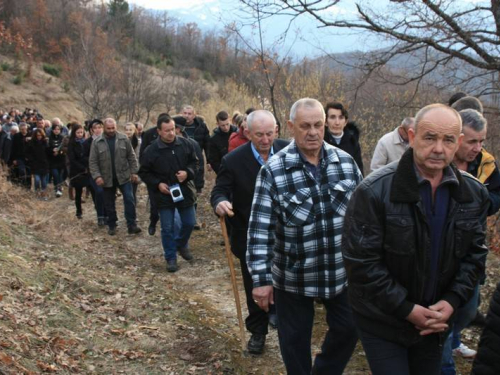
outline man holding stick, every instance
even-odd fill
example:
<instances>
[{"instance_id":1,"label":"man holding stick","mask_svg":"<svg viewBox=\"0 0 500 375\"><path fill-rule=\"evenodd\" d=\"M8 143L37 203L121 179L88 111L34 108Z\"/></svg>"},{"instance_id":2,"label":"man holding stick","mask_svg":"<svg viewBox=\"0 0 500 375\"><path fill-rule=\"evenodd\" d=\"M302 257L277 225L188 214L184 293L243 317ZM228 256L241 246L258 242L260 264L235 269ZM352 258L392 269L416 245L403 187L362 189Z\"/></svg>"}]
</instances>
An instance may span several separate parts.
<instances>
[{"instance_id":1,"label":"man holding stick","mask_svg":"<svg viewBox=\"0 0 500 375\"><path fill-rule=\"evenodd\" d=\"M253 334L248 343L248 351L253 354L262 354L268 329L269 314L258 306L252 297L252 280L248 271L245 257L246 249L248 223L256 179L261 166L266 163L273 154L286 146L289 142L282 140L274 140L276 123L273 115L269 111L259 110L250 114L247 120L248 125L245 134L251 141L226 155L222 160L215 186L212 191L211 198L211 203L218 216L228 216L232 227L231 238L231 247L234 254L240 261L249 314L245 321L247 330Z\"/></svg>"}]
</instances>

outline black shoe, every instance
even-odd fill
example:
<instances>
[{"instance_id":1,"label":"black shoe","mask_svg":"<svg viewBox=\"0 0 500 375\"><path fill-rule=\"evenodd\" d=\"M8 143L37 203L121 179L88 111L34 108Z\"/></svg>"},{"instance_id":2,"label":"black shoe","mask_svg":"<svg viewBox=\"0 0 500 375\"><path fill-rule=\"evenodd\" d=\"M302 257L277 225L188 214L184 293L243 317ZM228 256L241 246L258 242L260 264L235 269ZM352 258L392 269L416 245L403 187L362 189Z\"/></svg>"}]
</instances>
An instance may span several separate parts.
<instances>
[{"instance_id":1,"label":"black shoe","mask_svg":"<svg viewBox=\"0 0 500 375\"><path fill-rule=\"evenodd\" d=\"M201 230L201 226L199 224L195 224L193 229L196 230Z\"/></svg>"},{"instance_id":2,"label":"black shoe","mask_svg":"<svg viewBox=\"0 0 500 375\"><path fill-rule=\"evenodd\" d=\"M148 233L150 236L154 236L156 232L156 225L150 224L148 227Z\"/></svg>"},{"instance_id":3,"label":"black shoe","mask_svg":"<svg viewBox=\"0 0 500 375\"><path fill-rule=\"evenodd\" d=\"M100 227L102 227L106 225L105 219L103 218L98 218L97 226L98 225Z\"/></svg>"},{"instance_id":4,"label":"black shoe","mask_svg":"<svg viewBox=\"0 0 500 375\"><path fill-rule=\"evenodd\" d=\"M184 248L180 249L179 247L178 252L184 260L189 261L193 259L193 257L190 252L188 248Z\"/></svg>"},{"instance_id":5,"label":"black shoe","mask_svg":"<svg viewBox=\"0 0 500 375\"><path fill-rule=\"evenodd\" d=\"M177 261L176 259L171 259L173 260L168 260L166 261L167 263L166 267L167 271L172 273L177 271L178 270Z\"/></svg>"},{"instance_id":6,"label":"black shoe","mask_svg":"<svg viewBox=\"0 0 500 375\"><path fill-rule=\"evenodd\" d=\"M141 227L140 229L137 225L133 225L133 226L128 227L128 233L131 234L137 234L142 232Z\"/></svg>"},{"instance_id":7,"label":"black shoe","mask_svg":"<svg viewBox=\"0 0 500 375\"><path fill-rule=\"evenodd\" d=\"M266 339L266 335L258 334L252 334L247 346L248 352L252 354L261 354L263 353Z\"/></svg>"},{"instance_id":8,"label":"black shoe","mask_svg":"<svg viewBox=\"0 0 500 375\"><path fill-rule=\"evenodd\" d=\"M82 219L82 213L77 213L76 215L77 219Z\"/></svg>"},{"instance_id":9,"label":"black shoe","mask_svg":"<svg viewBox=\"0 0 500 375\"><path fill-rule=\"evenodd\" d=\"M277 317L276 313L270 313L269 315L268 313L269 326L274 329L277 329Z\"/></svg>"},{"instance_id":10,"label":"black shoe","mask_svg":"<svg viewBox=\"0 0 500 375\"><path fill-rule=\"evenodd\" d=\"M110 236L116 235L116 227L109 227L108 231L108 235L112 235Z\"/></svg>"}]
</instances>

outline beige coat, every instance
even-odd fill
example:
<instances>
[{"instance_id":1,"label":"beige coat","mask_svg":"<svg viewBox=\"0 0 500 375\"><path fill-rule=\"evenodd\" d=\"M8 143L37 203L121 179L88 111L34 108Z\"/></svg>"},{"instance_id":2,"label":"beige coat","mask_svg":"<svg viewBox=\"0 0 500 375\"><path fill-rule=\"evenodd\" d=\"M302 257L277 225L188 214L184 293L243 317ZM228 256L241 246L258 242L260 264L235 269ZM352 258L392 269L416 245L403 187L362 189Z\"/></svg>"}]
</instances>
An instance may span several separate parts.
<instances>
[{"instance_id":1,"label":"beige coat","mask_svg":"<svg viewBox=\"0 0 500 375\"><path fill-rule=\"evenodd\" d=\"M91 175L94 180L100 177L104 179L104 187L113 187L113 178L110 151L104 134L94 140L91 147L89 161L89 167ZM139 168L136 156L129 140L127 136L117 132L115 144L115 167L118 183L122 185L130 181L131 174L137 174Z\"/></svg>"},{"instance_id":2,"label":"beige coat","mask_svg":"<svg viewBox=\"0 0 500 375\"><path fill-rule=\"evenodd\" d=\"M375 149L374 154L372 158L370 167L371 171L378 169L392 162L400 159L403 154L408 148L408 143L403 142L398 132L399 127L391 132L386 134L379 140Z\"/></svg>"}]
</instances>

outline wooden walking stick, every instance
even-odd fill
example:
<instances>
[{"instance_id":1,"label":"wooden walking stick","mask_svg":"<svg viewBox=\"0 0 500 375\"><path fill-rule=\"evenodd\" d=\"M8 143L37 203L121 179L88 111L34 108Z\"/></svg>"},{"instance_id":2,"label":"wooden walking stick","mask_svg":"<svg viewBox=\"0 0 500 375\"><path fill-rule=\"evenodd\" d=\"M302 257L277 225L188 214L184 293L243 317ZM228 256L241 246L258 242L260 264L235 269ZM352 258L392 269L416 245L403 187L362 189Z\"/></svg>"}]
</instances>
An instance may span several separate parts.
<instances>
[{"instance_id":1,"label":"wooden walking stick","mask_svg":"<svg viewBox=\"0 0 500 375\"><path fill-rule=\"evenodd\" d=\"M240 300L237 285L234 265L232 252L231 252L229 240L226 226L225 217L221 215L220 219L220 223L224 239L225 247L226 254L230 271L231 277L232 286L235 299L240 331L241 343L243 353L245 350L245 345L246 341L245 336L245 332L242 315Z\"/></svg>"}]
</instances>

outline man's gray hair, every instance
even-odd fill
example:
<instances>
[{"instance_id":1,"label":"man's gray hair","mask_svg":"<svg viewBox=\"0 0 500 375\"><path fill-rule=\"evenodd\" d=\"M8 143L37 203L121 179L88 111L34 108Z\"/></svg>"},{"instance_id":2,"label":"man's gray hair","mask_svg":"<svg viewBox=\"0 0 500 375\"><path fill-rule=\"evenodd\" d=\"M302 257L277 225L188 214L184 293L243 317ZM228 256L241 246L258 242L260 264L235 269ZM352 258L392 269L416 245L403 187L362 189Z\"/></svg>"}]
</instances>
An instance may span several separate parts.
<instances>
[{"instance_id":1,"label":"man's gray hair","mask_svg":"<svg viewBox=\"0 0 500 375\"><path fill-rule=\"evenodd\" d=\"M274 125L276 125L276 121L274 116L270 111L266 110L258 110L251 112L247 117L247 127L248 131L251 131L252 125L254 121L261 120L266 118L271 119Z\"/></svg>"},{"instance_id":2,"label":"man's gray hair","mask_svg":"<svg viewBox=\"0 0 500 375\"><path fill-rule=\"evenodd\" d=\"M62 126L63 124L61 120L59 119L61 118L56 118L58 117L54 118L53 118L51 122L54 125L60 125Z\"/></svg>"},{"instance_id":3,"label":"man's gray hair","mask_svg":"<svg viewBox=\"0 0 500 375\"><path fill-rule=\"evenodd\" d=\"M482 115L483 111L483 106L480 100L475 97L471 96L466 96L453 103L452 108L459 112L466 109L473 109L481 113Z\"/></svg>"},{"instance_id":4,"label":"man's gray hair","mask_svg":"<svg viewBox=\"0 0 500 375\"><path fill-rule=\"evenodd\" d=\"M475 131L478 132L482 131L487 125L487 121L481 113L476 110L472 109L465 109L459 112L462 122L463 126L470 128Z\"/></svg>"},{"instance_id":5,"label":"man's gray hair","mask_svg":"<svg viewBox=\"0 0 500 375\"><path fill-rule=\"evenodd\" d=\"M327 119L326 118L326 117L323 106L318 100L310 98L302 98L295 102L292 106L290 112L290 120L293 124L295 121L297 110L303 107L312 108L318 107L322 109L321 110L323 114L323 120Z\"/></svg>"},{"instance_id":6,"label":"man's gray hair","mask_svg":"<svg viewBox=\"0 0 500 375\"><path fill-rule=\"evenodd\" d=\"M405 117L402 122L401 125L404 129L408 130L410 128L414 128L415 122L415 118L413 117Z\"/></svg>"},{"instance_id":7,"label":"man's gray hair","mask_svg":"<svg viewBox=\"0 0 500 375\"><path fill-rule=\"evenodd\" d=\"M103 120L103 124L106 125L108 123L114 123L112 124L116 125L116 122L114 118L108 117L110 118L107 118Z\"/></svg>"},{"instance_id":8,"label":"man's gray hair","mask_svg":"<svg viewBox=\"0 0 500 375\"><path fill-rule=\"evenodd\" d=\"M189 109L194 111L192 112L195 112L195 110L193 106L191 105L189 105L185 104L187 105L183 105L181 111L185 109Z\"/></svg>"}]
</instances>

